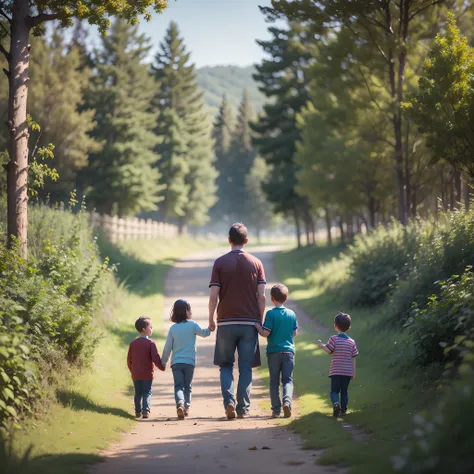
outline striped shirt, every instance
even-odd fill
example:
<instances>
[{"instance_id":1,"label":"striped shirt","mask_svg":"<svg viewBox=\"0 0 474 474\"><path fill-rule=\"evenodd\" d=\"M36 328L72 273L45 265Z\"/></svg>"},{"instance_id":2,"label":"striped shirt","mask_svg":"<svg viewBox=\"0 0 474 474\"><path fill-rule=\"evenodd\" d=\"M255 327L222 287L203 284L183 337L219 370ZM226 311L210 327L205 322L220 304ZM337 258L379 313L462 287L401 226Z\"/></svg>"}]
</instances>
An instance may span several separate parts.
<instances>
[{"instance_id":1,"label":"striped shirt","mask_svg":"<svg viewBox=\"0 0 474 474\"><path fill-rule=\"evenodd\" d=\"M359 355L355 341L345 334L341 333L333 336L327 342L326 347L331 351L332 357L329 376L338 375L353 377L354 375L352 360L355 357Z\"/></svg>"}]
</instances>

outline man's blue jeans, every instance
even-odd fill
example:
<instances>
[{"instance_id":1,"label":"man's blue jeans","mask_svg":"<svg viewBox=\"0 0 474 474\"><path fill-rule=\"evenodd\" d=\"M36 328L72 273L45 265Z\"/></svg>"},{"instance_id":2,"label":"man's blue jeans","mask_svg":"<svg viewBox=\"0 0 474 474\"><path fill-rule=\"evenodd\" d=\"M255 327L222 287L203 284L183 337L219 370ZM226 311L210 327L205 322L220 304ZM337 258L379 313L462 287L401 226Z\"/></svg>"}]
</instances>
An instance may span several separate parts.
<instances>
[{"instance_id":1,"label":"man's blue jeans","mask_svg":"<svg viewBox=\"0 0 474 474\"><path fill-rule=\"evenodd\" d=\"M280 397L280 377L283 390L283 404L287 403L292 406L293 387L294 354L291 352L268 353L268 365L270 377L270 394L272 409L272 413L280 414L282 406L282 403Z\"/></svg>"},{"instance_id":2,"label":"man's blue jeans","mask_svg":"<svg viewBox=\"0 0 474 474\"><path fill-rule=\"evenodd\" d=\"M191 403L192 383L194 372L195 367L190 364L179 363L172 365L172 369L174 381L175 400L177 405L183 403L186 408L189 408Z\"/></svg>"},{"instance_id":3,"label":"man's blue jeans","mask_svg":"<svg viewBox=\"0 0 474 474\"><path fill-rule=\"evenodd\" d=\"M330 377L331 379L331 391L330 395L333 406L336 403L340 403L342 410L346 412L348 405L348 387L351 380L351 376L334 375ZM338 398L340 393L340 399Z\"/></svg>"},{"instance_id":4,"label":"man's blue jeans","mask_svg":"<svg viewBox=\"0 0 474 474\"><path fill-rule=\"evenodd\" d=\"M152 390L152 384L153 380L133 380L135 392L134 400L135 406L135 412L138 413L145 412L149 413L150 411L151 400Z\"/></svg>"},{"instance_id":5,"label":"man's blue jeans","mask_svg":"<svg viewBox=\"0 0 474 474\"><path fill-rule=\"evenodd\" d=\"M254 360L257 345L258 335L256 328L252 325L233 324L233 325L222 326L218 327L216 341L215 364L220 366L220 373L221 389L225 408L231 403L235 405L234 384L233 372L236 348L238 353L239 379L237 389L237 403L236 408L237 414L244 414L248 412L250 405L250 394L252 383L252 367Z\"/></svg>"}]
</instances>

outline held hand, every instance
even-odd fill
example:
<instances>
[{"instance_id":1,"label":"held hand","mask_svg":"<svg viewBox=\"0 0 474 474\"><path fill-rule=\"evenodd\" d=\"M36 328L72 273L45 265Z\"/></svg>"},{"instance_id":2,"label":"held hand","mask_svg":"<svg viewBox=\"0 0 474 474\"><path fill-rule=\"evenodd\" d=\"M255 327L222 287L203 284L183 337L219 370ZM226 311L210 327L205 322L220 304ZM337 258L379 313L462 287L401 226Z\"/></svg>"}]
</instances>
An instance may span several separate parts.
<instances>
[{"instance_id":1,"label":"held hand","mask_svg":"<svg viewBox=\"0 0 474 474\"><path fill-rule=\"evenodd\" d=\"M355 380L356 379L356 375L355 375L351 377L351 380Z\"/></svg>"},{"instance_id":2,"label":"held hand","mask_svg":"<svg viewBox=\"0 0 474 474\"><path fill-rule=\"evenodd\" d=\"M216 329L216 324L214 320L209 322L209 326L208 327L211 332L214 332Z\"/></svg>"},{"instance_id":3,"label":"held hand","mask_svg":"<svg viewBox=\"0 0 474 474\"><path fill-rule=\"evenodd\" d=\"M320 340L318 340L317 343L320 348L321 348L322 344L322 341Z\"/></svg>"},{"instance_id":4,"label":"held hand","mask_svg":"<svg viewBox=\"0 0 474 474\"><path fill-rule=\"evenodd\" d=\"M160 365L159 370L163 371L163 373L166 369L166 365Z\"/></svg>"}]
</instances>

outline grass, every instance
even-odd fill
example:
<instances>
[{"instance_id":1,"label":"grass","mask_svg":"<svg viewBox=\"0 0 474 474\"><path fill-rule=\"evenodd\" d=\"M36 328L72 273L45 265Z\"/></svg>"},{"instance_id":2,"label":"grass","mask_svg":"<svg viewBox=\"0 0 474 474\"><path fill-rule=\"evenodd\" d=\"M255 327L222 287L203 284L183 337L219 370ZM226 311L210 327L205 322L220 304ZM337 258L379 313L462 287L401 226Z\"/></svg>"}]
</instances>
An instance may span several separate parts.
<instances>
[{"instance_id":1,"label":"grass","mask_svg":"<svg viewBox=\"0 0 474 474\"><path fill-rule=\"evenodd\" d=\"M93 365L77 374L68 374L68 381L57 388L55 399L51 400L47 410L40 418L28 420L22 430L15 434L15 451L22 454L32 445L31 459L28 472L39 474L82 474L88 465L101 460L99 453L133 425L131 392L132 384L126 364L128 345L136 336L133 324L138 315L148 315L154 319L154 339L160 347L163 342L161 332L164 281L167 272L176 260L190 252L215 246L215 242L205 242L188 238L180 238L167 241L125 241L118 248L101 241L101 253L110 257L112 263L118 263L118 274L122 284L109 296L102 315L98 315L97 331L101 336Z\"/></svg>"},{"instance_id":2,"label":"grass","mask_svg":"<svg viewBox=\"0 0 474 474\"><path fill-rule=\"evenodd\" d=\"M360 352L357 363L357 377L349 387L349 413L343 421L333 419L329 396L330 383L328 376L330 357L317 348L317 339L322 339L324 343L332 332L325 334L305 334L297 338L297 352L295 372L296 385L302 416L291 425L304 437L306 448L325 449L318 462L322 464L337 464L349 467L352 474L375 474L392 472L390 457L398 453L404 437L412 428L413 415L422 410L435 396L435 391L426 381L428 377L415 371L401 369L411 357L410 347L405 342L403 334L396 330L377 326L378 317L383 308L372 310L351 310L352 328L350 334L356 341ZM347 269L343 260L330 262L342 249L312 247L280 252L274 257L278 276L290 289L292 299L296 300L310 315L327 328L332 328L334 316L340 310L345 310L340 294L332 288L332 281L326 286L319 273L324 275L328 267L320 264L329 263L332 273L331 280L336 275L342 280ZM366 435L363 439L355 440L353 429Z\"/></svg>"}]
</instances>

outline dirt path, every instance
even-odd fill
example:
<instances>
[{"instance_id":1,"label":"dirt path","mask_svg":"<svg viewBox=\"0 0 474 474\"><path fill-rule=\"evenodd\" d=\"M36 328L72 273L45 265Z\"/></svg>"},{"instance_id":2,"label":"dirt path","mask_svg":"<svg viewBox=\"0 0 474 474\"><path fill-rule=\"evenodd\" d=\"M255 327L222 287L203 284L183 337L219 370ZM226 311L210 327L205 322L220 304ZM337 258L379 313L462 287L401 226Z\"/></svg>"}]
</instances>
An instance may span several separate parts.
<instances>
[{"instance_id":1,"label":"dirt path","mask_svg":"<svg viewBox=\"0 0 474 474\"><path fill-rule=\"evenodd\" d=\"M151 419L139 421L130 433L125 434L121 441L113 445L104 454L106 462L94 467L91 472L96 474L157 473L170 474L219 473L286 474L291 470L292 474L318 474L334 472L334 468L314 465L318 453L301 449L302 443L298 435L286 427L286 422L270 418L268 394L255 370L252 394L251 418L229 421L225 418L220 389L218 368L212 365L216 333L205 339L198 338L198 355L193 387L193 397L190 418L182 421L177 421L174 401L172 373L169 369L164 373L158 372L154 383ZM169 309L177 297L188 299L193 307L193 317L203 327L207 326L208 281L213 260L228 249L204 251L186 258L177 264L168 274L165 292L166 296L163 314L166 330L169 325ZM266 247L254 252L264 263L269 288L276 280L271 257L276 248ZM300 311L298 315L300 327L320 332L321 328ZM258 450L248 450L255 446Z\"/></svg>"}]
</instances>

